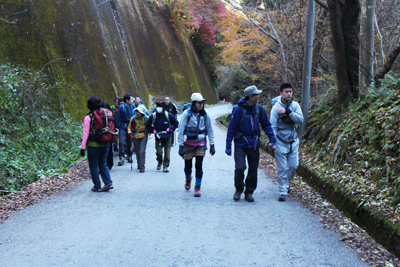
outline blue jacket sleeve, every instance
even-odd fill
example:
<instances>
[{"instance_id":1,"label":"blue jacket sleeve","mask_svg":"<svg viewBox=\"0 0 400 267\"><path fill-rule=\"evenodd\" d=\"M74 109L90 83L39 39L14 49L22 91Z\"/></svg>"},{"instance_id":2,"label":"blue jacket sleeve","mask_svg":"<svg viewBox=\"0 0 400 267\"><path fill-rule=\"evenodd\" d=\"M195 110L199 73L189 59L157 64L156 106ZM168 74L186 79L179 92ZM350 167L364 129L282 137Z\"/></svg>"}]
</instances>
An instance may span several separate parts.
<instances>
[{"instance_id":1,"label":"blue jacket sleeve","mask_svg":"<svg viewBox=\"0 0 400 267\"><path fill-rule=\"evenodd\" d=\"M154 132L154 128L152 127L153 115L151 115L145 123L145 125L147 129L150 133L153 133Z\"/></svg>"},{"instance_id":2,"label":"blue jacket sleeve","mask_svg":"<svg viewBox=\"0 0 400 267\"><path fill-rule=\"evenodd\" d=\"M116 121L117 127L118 129L121 125L121 117L124 112L124 105L120 105L118 109Z\"/></svg>"},{"instance_id":3,"label":"blue jacket sleeve","mask_svg":"<svg viewBox=\"0 0 400 267\"><path fill-rule=\"evenodd\" d=\"M271 143L271 146L274 146L276 142L276 139L270 122L267 116L265 109L260 105L259 104L260 112L260 120L261 126L264 131L267 135L270 143Z\"/></svg>"},{"instance_id":4,"label":"blue jacket sleeve","mask_svg":"<svg viewBox=\"0 0 400 267\"><path fill-rule=\"evenodd\" d=\"M242 111L240 105L236 106L231 115L231 118L228 127L226 142L226 148L231 148L231 144L236 132L240 119L241 114L240 114Z\"/></svg>"}]
</instances>

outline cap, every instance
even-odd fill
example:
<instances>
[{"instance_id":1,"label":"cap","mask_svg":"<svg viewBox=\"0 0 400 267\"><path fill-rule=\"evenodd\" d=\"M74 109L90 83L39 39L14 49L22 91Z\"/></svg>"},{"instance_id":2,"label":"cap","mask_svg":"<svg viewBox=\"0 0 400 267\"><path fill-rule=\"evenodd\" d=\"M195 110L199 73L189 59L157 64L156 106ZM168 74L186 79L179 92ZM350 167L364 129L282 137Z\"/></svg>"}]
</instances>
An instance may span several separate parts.
<instances>
[{"instance_id":1,"label":"cap","mask_svg":"<svg viewBox=\"0 0 400 267\"><path fill-rule=\"evenodd\" d=\"M160 106L164 108L165 106L165 102L160 100L158 101L156 101L156 106Z\"/></svg>"},{"instance_id":2,"label":"cap","mask_svg":"<svg viewBox=\"0 0 400 267\"><path fill-rule=\"evenodd\" d=\"M206 101L200 93L193 93L191 96L191 100L192 102L195 101L197 102Z\"/></svg>"},{"instance_id":3,"label":"cap","mask_svg":"<svg viewBox=\"0 0 400 267\"><path fill-rule=\"evenodd\" d=\"M256 94L256 95L261 93L262 91L263 90L258 90L256 86L253 85L248 87L244 90L244 95L246 96L250 96Z\"/></svg>"}]
</instances>

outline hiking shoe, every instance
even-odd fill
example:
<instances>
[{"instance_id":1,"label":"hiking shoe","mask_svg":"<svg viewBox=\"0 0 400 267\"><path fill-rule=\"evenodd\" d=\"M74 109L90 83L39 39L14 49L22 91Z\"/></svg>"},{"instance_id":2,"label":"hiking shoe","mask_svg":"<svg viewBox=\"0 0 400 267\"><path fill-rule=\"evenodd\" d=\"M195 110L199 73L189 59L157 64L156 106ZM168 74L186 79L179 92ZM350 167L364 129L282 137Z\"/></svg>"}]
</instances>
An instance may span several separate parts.
<instances>
[{"instance_id":1,"label":"hiking shoe","mask_svg":"<svg viewBox=\"0 0 400 267\"><path fill-rule=\"evenodd\" d=\"M201 196L200 187L200 186L195 185L194 192L194 197L200 197Z\"/></svg>"},{"instance_id":2,"label":"hiking shoe","mask_svg":"<svg viewBox=\"0 0 400 267\"><path fill-rule=\"evenodd\" d=\"M101 189L99 189L93 186L91 189L91 191L96 192L100 192Z\"/></svg>"},{"instance_id":3,"label":"hiking shoe","mask_svg":"<svg viewBox=\"0 0 400 267\"><path fill-rule=\"evenodd\" d=\"M162 163L160 161L157 166L157 170L160 170L161 169Z\"/></svg>"},{"instance_id":4,"label":"hiking shoe","mask_svg":"<svg viewBox=\"0 0 400 267\"><path fill-rule=\"evenodd\" d=\"M107 184L98 191L104 192L109 191L111 189L113 189L113 183L111 182L108 184Z\"/></svg>"},{"instance_id":5,"label":"hiking shoe","mask_svg":"<svg viewBox=\"0 0 400 267\"><path fill-rule=\"evenodd\" d=\"M239 201L241 196L241 193L243 192L241 192L237 190L236 190L233 196L234 201Z\"/></svg>"},{"instance_id":6,"label":"hiking shoe","mask_svg":"<svg viewBox=\"0 0 400 267\"><path fill-rule=\"evenodd\" d=\"M186 178L185 185L185 189L188 190L191 188L191 184L192 176L190 178Z\"/></svg>"},{"instance_id":7,"label":"hiking shoe","mask_svg":"<svg viewBox=\"0 0 400 267\"><path fill-rule=\"evenodd\" d=\"M140 168L140 173L144 173L145 171L145 169L144 168Z\"/></svg>"},{"instance_id":8,"label":"hiking shoe","mask_svg":"<svg viewBox=\"0 0 400 267\"><path fill-rule=\"evenodd\" d=\"M249 202L254 202L254 199L251 193L245 193L245 198L244 199Z\"/></svg>"},{"instance_id":9,"label":"hiking shoe","mask_svg":"<svg viewBox=\"0 0 400 267\"><path fill-rule=\"evenodd\" d=\"M278 199L280 201L284 202L286 199L286 195L281 194Z\"/></svg>"},{"instance_id":10,"label":"hiking shoe","mask_svg":"<svg viewBox=\"0 0 400 267\"><path fill-rule=\"evenodd\" d=\"M168 167L169 166L164 166L163 168L163 172L169 172Z\"/></svg>"},{"instance_id":11,"label":"hiking shoe","mask_svg":"<svg viewBox=\"0 0 400 267\"><path fill-rule=\"evenodd\" d=\"M127 159L128 163L133 163L132 157L128 157Z\"/></svg>"},{"instance_id":12,"label":"hiking shoe","mask_svg":"<svg viewBox=\"0 0 400 267\"><path fill-rule=\"evenodd\" d=\"M124 161L121 157L118 163L118 166L122 166L124 163Z\"/></svg>"}]
</instances>

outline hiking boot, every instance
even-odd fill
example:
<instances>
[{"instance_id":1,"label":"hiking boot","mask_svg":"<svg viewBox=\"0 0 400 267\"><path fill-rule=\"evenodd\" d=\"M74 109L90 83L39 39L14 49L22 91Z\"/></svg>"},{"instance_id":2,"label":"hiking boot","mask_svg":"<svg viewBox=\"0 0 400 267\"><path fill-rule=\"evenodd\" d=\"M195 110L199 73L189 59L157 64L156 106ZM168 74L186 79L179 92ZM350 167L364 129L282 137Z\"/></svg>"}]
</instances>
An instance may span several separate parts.
<instances>
[{"instance_id":1,"label":"hiking boot","mask_svg":"<svg viewBox=\"0 0 400 267\"><path fill-rule=\"evenodd\" d=\"M100 192L101 189L99 189L93 186L91 189L91 191L96 192Z\"/></svg>"},{"instance_id":2,"label":"hiking boot","mask_svg":"<svg viewBox=\"0 0 400 267\"><path fill-rule=\"evenodd\" d=\"M200 197L201 196L200 187L200 186L195 185L194 192L194 197Z\"/></svg>"},{"instance_id":3,"label":"hiking boot","mask_svg":"<svg viewBox=\"0 0 400 267\"><path fill-rule=\"evenodd\" d=\"M133 163L132 157L128 157L127 159L128 163Z\"/></svg>"},{"instance_id":4,"label":"hiking boot","mask_svg":"<svg viewBox=\"0 0 400 267\"><path fill-rule=\"evenodd\" d=\"M160 170L161 169L162 163L160 161L157 166L157 170Z\"/></svg>"},{"instance_id":5,"label":"hiking boot","mask_svg":"<svg viewBox=\"0 0 400 267\"><path fill-rule=\"evenodd\" d=\"M284 202L286 199L286 195L281 194L278 199L280 201Z\"/></svg>"},{"instance_id":6,"label":"hiking boot","mask_svg":"<svg viewBox=\"0 0 400 267\"><path fill-rule=\"evenodd\" d=\"M121 157L118 163L118 166L122 166L124 163L123 157L122 159Z\"/></svg>"},{"instance_id":7,"label":"hiking boot","mask_svg":"<svg viewBox=\"0 0 400 267\"><path fill-rule=\"evenodd\" d=\"M192 176L190 178L186 178L185 185L185 189L188 190L191 188L191 184Z\"/></svg>"},{"instance_id":8,"label":"hiking boot","mask_svg":"<svg viewBox=\"0 0 400 267\"><path fill-rule=\"evenodd\" d=\"M239 201L241 196L241 193L243 192L241 192L237 190L236 190L233 196L234 201Z\"/></svg>"},{"instance_id":9,"label":"hiking boot","mask_svg":"<svg viewBox=\"0 0 400 267\"><path fill-rule=\"evenodd\" d=\"M163 168L163 172L169 172L168 166L164 166Z\"/></svg>"},{"instance_id":10,"label":"hiking boot","mask_svg":"<svg viewBox=\"0 0 400 267\"><path fill-rule=\"evenodd\" d=\"M111 189L113 189L113 183L111 182L107 184L98 191L104 192L109 191Z\"/></svg>"},{"instance_id":11,"label":"hiking boot","mask_svg":"<svg viewBox=\"0 0 400 267\"><path fill-rule=\"evenodd\" d=\"M253 199L252 193L245 193L245 198L244 199L249 202L254 202L254 197Z\"/></svg>"},{"instance_id":12,"label":"hiking boot","mask_svg":"<svg viewBox=\"0 0 400 267\"><path fill-rule=\"evenodd\" d=\"M145 168L140 168L140 173L144 173L145 172Z\"/></svg>"}]
</instances>

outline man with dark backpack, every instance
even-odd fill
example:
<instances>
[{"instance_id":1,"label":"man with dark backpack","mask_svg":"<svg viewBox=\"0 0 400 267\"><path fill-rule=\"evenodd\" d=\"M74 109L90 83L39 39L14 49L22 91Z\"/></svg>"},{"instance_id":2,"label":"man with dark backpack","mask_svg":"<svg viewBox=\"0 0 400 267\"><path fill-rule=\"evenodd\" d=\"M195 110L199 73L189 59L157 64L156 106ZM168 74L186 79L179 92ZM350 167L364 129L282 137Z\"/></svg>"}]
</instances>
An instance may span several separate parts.
<instances>
[{"instance_id":1,"label":"man with dark backpack","mask_svg":"<svg viewBox=\"0 0 400 267\"><path fill-rule=\"evenodd\" d=\"M162 101L156 101L156 110L149 118L145 124L148 131L155 135L155 144L157 160L158 161L157 170L160 170L163 164L163 172L169 172L170 159L171 141L171 132L178 127L178 122L175 117L170 113L165 110L165 103ZM164 159L162 154L164 148Z\"/></svg>"},{"instance_id":2,"label":"man with dark backpack","mask_svg":"<svg viewBox=\"0 0 400 267\"><path fill-rule=\"evenodd\" d=\"M117 126L119 130L119 160L118 165L121 166L124 164L125 148L125 143L127 151L126 151L128 162L132 164L132 140L128 138L128 128L129 122L132 116L133 107L132 105L134 101L132 94L126 94L124 97L124 103L118 107L117 118Z\"/></svg>"},{"instance_id":3,"label":"man with dark backpack","mask_svg":"<svg viewBox=\"0 0 400 267\"><path fill-rule=\"evenodd\" d=\"M299 104L292 99L293 89L291 85L287 83L285 83L280 86L280 98L277 99L271 110L271 120L272 128L277 139L277 148L275 152L275 156L277 164L277 178L279 189L279 201L285 201L287 193L291 192L289 183L294 176L299 163L298 156L299 141L296 127L296 123L302 123L304 118Z\"/></svg>"},{"instance_id":4,"label":"man with dark backpack","mask_svg":"<svg viewBox=\"0 0 400 267\"><path fill-rule=\"evenodd\" d=\"M257 186L257 174L259 163L259 151L261 131L260 126L268 136L271 148L274 150L276 149L276 140L272 129L264 108L259 103L261 90L259 90L253 85L246 88L244 91L245 98L241 98L238 102L232 113L228 128L225 153L229 156L232 154L231 143L234 139L235 149L234 153L235 167L235 186L236 190L233 197L235 201L239 200L242 192L245 190L245 199L249 202L254 202L253 193ZM249 168L246 179L244 184L244 172L246 168L245 158L247 157Z\"/></svg>"}]
</instances>

